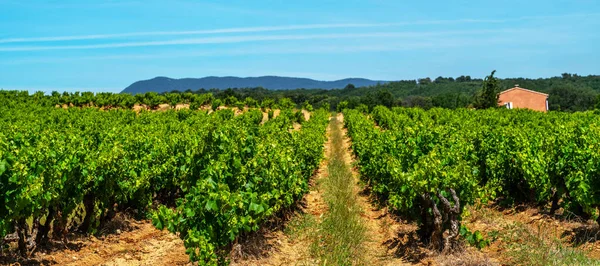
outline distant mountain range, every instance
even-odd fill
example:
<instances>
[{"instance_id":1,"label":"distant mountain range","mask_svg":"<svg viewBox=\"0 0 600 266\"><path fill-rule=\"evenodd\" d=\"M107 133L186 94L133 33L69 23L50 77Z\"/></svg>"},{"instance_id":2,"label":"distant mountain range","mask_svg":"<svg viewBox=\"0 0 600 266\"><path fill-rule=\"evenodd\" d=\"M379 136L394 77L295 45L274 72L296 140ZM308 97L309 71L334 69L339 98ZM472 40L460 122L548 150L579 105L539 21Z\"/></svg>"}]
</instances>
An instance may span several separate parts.
<instances>
[{"instance_id":1,"label":"distant mountain range","mask_svg":"<svg viewBox=\"0 0 600 266\"><path fill-rule=\"evenodd\" d=\"M168 92L175 90L180 91L206 89L248 88L261 87L273 90L286 90L302 88L311 89L330 89L343 88L350 84L358 87L375 85L379 83L385 83L388 81L377 81L360 78L350 78L333 81L321 81L305 78L283 77L273 76L251 77L242 78L240 77L216 77L215 76L200 78L190 78L174 79L166 77L158 77L148 80L136 81L121 92L126 93L137 94L154 91L159 93Z\"/></svg>"}]
</instances>

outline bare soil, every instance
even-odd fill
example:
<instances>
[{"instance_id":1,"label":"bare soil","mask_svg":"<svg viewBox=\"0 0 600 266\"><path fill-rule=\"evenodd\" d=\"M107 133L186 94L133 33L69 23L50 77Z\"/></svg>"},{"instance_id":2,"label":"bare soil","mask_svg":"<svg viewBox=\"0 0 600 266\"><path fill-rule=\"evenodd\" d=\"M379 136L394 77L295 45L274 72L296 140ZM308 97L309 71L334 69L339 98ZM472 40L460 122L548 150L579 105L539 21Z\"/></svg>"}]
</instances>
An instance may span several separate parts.
<instances>
[{"instance_id":1,"label":"bare soil","mask_svg":"<svg viewBox=\"0 0 600 266\"><path fill-rule=\"evenodd\" d=\"M136 112L140 112L141 110L145 110L148 108L144 105L139 104L135 104L132 109L132 110Z\"/></svg>"},{"instance_id":2,"label":"bare soil","mask_svg":"<svg viewBox=\"0 0 600 266\"><path fill-rule=\"evenodd\" d=\"M293 125L293 131L299 131L301 129L302 125L298 123L294 122Z\"/></svg>"},{"instance_id":3,"label":"bare soil","mask_svg":"<svg viewBox=\"0 0 600 266\"><path fill-rule=\"evenodd\" d=\"M302 109L301 112L303 113L305 121L308 121L310 119L311 115L312 114L308 111L304 109Z\"/></svg>"},{"instance_id":4,"label":"bare soil","mask_svg":"<svg viewBox=\"0 0 600 266\"><path fill-rule=\"evenodd\" d=\"M176 110L187 109L191 108L190 107L190 105L188 104L177 104L175 107Z\"/></svg>"},{"instance_id":5,"label":"bare soil","mask_svg":"<svg viewBox=\"0 0 600 266\"><path fill-rule=\"evenodd\" d=\"M263 123L263 124L269 120L268 116L268 112L272 110L273 111L273 115L272 119L277 118L275 117L279 116L281 110L279 109L266 109L265 112L261 112L263 113L263 118L261 123Z\"/></svg>"},{"instance_id":6,"label":"bare soil","mask_svg":"<svg viewBox=\"0 0 600 266\"><path fill-rule=\"evenodd\" d=\"M81 236L70 239L67 244L55 242L51 246L36 253L35 257L25 260L18 260L14 258L4 260L0 260L0 264L17 265L80 265L84 266L95 265L189 265L189 258L185 253L185 248L181 239L167 231L159 231L148 220L138 221L126 218L121 215L112 222L111 233L97 238L92 236L88 237Z\"/></svg>"}]
</instances>

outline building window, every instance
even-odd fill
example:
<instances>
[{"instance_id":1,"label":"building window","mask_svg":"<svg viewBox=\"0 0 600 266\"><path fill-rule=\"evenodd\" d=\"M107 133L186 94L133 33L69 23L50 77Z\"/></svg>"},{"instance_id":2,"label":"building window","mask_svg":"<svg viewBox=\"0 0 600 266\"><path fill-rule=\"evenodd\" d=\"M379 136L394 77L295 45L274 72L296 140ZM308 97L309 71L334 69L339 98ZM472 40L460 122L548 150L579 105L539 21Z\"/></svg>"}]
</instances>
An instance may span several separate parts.
<instances>
[{"instance_id":1,"label":"building window","mask_svg":"<svg viewBox=\"0 0 600 266\"><path fill-rule=\"evenodd\" d=\"M513 107L512 102L507 102L503 105L508 109L513 109Z\"/></svg>"}]
</instances>

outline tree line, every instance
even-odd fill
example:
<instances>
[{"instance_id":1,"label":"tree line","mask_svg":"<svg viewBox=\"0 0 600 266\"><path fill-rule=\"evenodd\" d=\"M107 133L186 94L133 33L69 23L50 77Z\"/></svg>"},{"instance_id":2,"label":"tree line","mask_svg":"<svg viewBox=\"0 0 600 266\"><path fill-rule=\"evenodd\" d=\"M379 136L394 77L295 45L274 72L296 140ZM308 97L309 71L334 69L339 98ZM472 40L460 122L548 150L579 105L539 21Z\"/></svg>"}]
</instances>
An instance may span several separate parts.
<instances>
[{"instance_id":1,"label":"tree line","mask_svg":"<svg viewBox=\"0 0 600 266\"><path fill-rule=\"evenodd\" d=\"M54 91L49 96L40 91L31 95L26 91L3 91L0 97L20 98L46 105L92 106L114 108L130 108L137 104L142 104L154 110L161 104L168 104L174 107L178 104L189 104L192 109L209 104L214 106L225 105L232 106L271 107L282 100L287 104L295 104L298 108L309 105L319 108L324 107L340 110L344 108L367 108L371 111L375 106L382 105L388 107L400 106L405 107L419 107L425 109L437 107L450 109L474 107L481 108L481 93L485 88L486 79L479 79L468 76L461 76L456 78L448 77L426 78L396 81L364 87L356 87L349 83L345 88L332 90L318 89L271 90L260 87L253 88L205 89L178 91L163 93L150 92L133 95L121 93L63 92ZM558 77L533 79L519 78L500 79L494 77L492 92L496 93L513 87L517 84L524 88L549 94L549 110L572 112L590 110L600 105L600 76L593 75L587 76L565 73Z\"/></svg>"},{"instance_id":2,"label":"tree line","mask_svg":"<svg viewBox=\"0 0 600 266\"><path fill-rule=\"evenodd\" d=\"M449 77L427 78L397 81L365 87L356 87L350 83L343 89L324 90L320 89L270 90L263 88L234 88L223 90L208 90L202 89L195 91L188 90L187 92L202 93L211 92L217 99L225 99L231 97L242 99L249 97L261 101L267 98L275 99L288 98L299 106L306 102L318 108L327 103L331 108L341 110L338 106L353 108L363 105L371 109L378 105L390 107L398 106L407 107L419 107L425 109L437 107L451 109L472 107L476 108L481 104L477 102L484 87L486 79L479 79L468 76L462 76L455 78ZM599 96L600 90L600 76L582 76L575 74L565 73L558 77L533 79L519 78L510 78L504 79L493 77L495 93L514 87L518 83L520 87L549 94L549 110L571 112L595 109L600 102Z\"/></svg>"}]
</instances>

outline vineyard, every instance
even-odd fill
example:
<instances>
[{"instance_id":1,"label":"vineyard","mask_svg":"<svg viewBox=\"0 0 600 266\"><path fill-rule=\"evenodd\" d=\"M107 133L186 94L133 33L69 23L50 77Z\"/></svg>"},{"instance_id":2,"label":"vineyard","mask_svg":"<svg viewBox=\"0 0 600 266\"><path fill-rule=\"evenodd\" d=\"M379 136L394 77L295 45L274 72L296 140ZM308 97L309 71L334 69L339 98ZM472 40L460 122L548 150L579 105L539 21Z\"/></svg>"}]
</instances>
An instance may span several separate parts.
<instances>
[{"instance_id":1,"label":"vineyard","mask_svg":"<svg viewBox=\"0 0 600 266\"><path fill-rule=\"evenodd\" d=\"M22 258L33 257L51 243L68 243L73 235L95 236L120 214L126 213L148 223L142 227L168 231L180 238L190 261L203 265L224 265L230 263L233 249L261 234L271 221L293 216L286 230L299 232L294 240L284 240L290 250L304 249L310 258L286 260L299 254L279 254L280 263L258 260L255 264L279 265L302 262L306 264L359 264L378 258L377 264L413 262L405 255L387 254L400 244L385 247L405 223L415 225L414 233L419 237L418 244L432 254L453 254L467 243L477 248L472 252L481 255L497 233L471 231L474 206L499 206L506 209L528 205L556 221L568 216L600 222L600 120L595 113L541 113L523 110L490 109L486 110L394 108L383 107L348 109L333 118L327 109L312 110L310 105L301 106L311 114L308 118L287 99L268 99L259 103L251 100L222 102L208 94L160 95L158 103L173 97L171 105L186 104L194 107L175 110L132 109L132 103L152 106L153 94L135 97L115 94L81 95L47 95L0 91L0 237L2 254L17 254ZM290 236L278 234L275 238L277 242ZM527 233L521 232L512 238L518 239ZM379 233L391 229L391 236ZM508 264L529 264L509 260ZM271 108L281 109L277 116ZM127 98L127 105L117 103ZM578 264L589 264L586 259Z\"/></svg>"},{"instance_id":2,"label":"vineyard","mask_svg":"<svg viewBox=\"0 0 600 266\"><path fill-rule=\"evenodd\" d=\"M376 107L370 115L365 115L355 110L345 110L346 124L353 142L352 147L358 159L361 176L372 188L373 192L397 212L417 221L420 235L436 249L445 250L452 248L464 229L459 226L466 206L479 202L488 203L497 202L505 206L512 206L523 203L531 203L541 207L548 206L550 215L560 209L580 217L598 219L598 209L600 202L600 134L599 119L595 114L587 113L570 114L558 113L545 114L531 111L497 109L476 111L464 109L451 111L442 109L431 110Z\"/></svg>"},{"instance_id":3,"label":"vineyard","mask_svg":"<svg viewBox=\"0 0 600 266\"><path fill-rule=\"evenodd\" d=\"M263 114L255 109L235 117L233 110L223 110L210 113L199 111L136 112L129 110L102 111L95 108L72 108L66 109L19 103L6 97L0 110L0 173L0 240L11 234L16 234L18 249L22 256L30 256L37 247L52 239L64 239L72 232L94 233L119 212L127 210L143 215L150 215L156 227L176 233L183 239L191 260L210 264L224 262L223 248L242 234L255 231L261 223L293 204L308 191L308 180L320 162L329 112L322 110L315 111L307 122L293 110L283 110L279 116L262 124ZM294 130L293 123L301 123L301 129Z\"/></svg>"}]
</instances>

